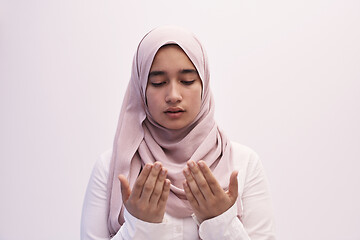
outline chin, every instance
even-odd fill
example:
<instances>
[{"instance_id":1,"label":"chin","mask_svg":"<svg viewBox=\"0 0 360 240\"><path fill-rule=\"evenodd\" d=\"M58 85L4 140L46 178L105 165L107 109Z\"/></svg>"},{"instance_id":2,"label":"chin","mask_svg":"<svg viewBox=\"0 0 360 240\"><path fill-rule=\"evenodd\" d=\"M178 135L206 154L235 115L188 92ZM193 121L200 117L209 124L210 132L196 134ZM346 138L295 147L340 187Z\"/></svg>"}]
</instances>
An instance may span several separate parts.
<instances>
[{"instance_id":1,"label":"chin","mask_svg":"<svg viewBox=\"0 0 360 240\"><path fill-rule=\"evenodd\" d=\"M166 128L170 130L178 130L184 127L185 126L163 126Z\"/></svg>"},{"instance_id":2,"label":"chin","mask_svg":"<svg viewBox=\"0 0 360 240\"><path fill-rule=\"evenodd\" d=\"M178 130L183 128L187 126L186 124L166 124L162 126L170 130Z\"/></svg>"}]
</instances>

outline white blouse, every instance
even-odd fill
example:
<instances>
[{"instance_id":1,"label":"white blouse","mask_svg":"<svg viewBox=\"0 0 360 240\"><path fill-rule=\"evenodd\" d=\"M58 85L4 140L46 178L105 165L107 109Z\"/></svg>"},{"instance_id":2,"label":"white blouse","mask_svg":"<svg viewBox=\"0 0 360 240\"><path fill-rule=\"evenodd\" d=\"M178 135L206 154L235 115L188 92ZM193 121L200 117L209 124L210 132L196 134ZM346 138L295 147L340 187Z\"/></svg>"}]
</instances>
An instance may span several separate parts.
<instances>
[{"instance_id":1,"label":"white blouse","mask_svg":"<svg viewBox=\"0 0 360 240\"><path fill-rule=\"evenodd\" d=\"M132 216L125 208L124 214L125 222L115 236L111 238L107 225L108 210L107 189L107 183L112 151L109 150L102 154L96 163L90 178L84 200L81 223L81 240L128 240L133 239L180 240L184 239L189 240L195 239L212 240L228 239L231 240L275 240L274 217L268 184L261 161L256 153L248 147L232 142L232 153L234 160L234 169L239 171L238 175L239 197L241 197L242 207L243 210L241 220L237 217L237 208L236 203L224 213L216 217L203 221L200 225L197 221L195 216L184 218L177 218L165 213L162 223L153 223L145 222Z\"/></svg>"}]
</instances>

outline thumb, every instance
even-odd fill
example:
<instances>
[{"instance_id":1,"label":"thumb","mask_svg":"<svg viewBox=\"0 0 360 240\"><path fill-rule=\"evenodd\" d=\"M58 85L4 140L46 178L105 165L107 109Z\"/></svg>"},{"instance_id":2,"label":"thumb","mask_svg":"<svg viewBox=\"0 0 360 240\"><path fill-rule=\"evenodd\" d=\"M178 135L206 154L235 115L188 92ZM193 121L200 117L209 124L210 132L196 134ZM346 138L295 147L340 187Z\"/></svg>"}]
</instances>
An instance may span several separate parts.
<instances>
[{"instance_id":1,"label":"thumb","mask_svg":"<svg viewBox=\"0 0 360 240\"><path fill-rule=\"evenodd\" d=\"M233 171L230 177L230 180L228 194L231 200L234 201L237 199L238 193L238 178L237 180L238 171Z\"/></svg>"},{"instance_id":2,"label":"thumb","mask_svg":"<svg viewBox=\"0 0 360 240\"><path fill-rule=\"evenodd\" d=\"M125 176L121 175L119 175L118 178L120 180L121 190L122 200L124 204L129 198L131 193L131 189L130 188L129 183Z\"/></svg>"}]
</instances>

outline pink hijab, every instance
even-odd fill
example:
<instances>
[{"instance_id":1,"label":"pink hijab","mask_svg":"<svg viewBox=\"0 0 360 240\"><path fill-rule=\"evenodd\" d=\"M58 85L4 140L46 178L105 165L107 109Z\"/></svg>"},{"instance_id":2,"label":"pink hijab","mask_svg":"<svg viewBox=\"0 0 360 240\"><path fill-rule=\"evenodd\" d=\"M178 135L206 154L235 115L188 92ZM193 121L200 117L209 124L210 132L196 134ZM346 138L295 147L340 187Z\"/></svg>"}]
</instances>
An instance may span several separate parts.
<instances>
[{"instance_id":1,"label":"pink hijab","mask_svg":"<svg viewBox=\"0 0 360 240\"><path fill-rule=\"evenodd\" d=\"M108 182L109 217L108 222L110 233L116 233L124 221L123 214L124 207L122 201L119 181L117 177L120 173L127 176L132 187L142 167L147 163L161 162L168 170L168 177L171 181L171 189L167 203L166 212L172 216L182 218L190 216L192 212L191 206L186 199L182 184L185 178L181 172L189 159L196 161L204 160L210 168L222 187L227 190L230 175L233 170L231 143L218 127L214 120L214 103L209 84L209 77L208 60L204 48L196 37L190 32L182 28L166 26L154 29L144 36L138 47L134 57L131 78L123 102L114 142ZM176 44L185 52L196 68L202 81L203 88L201 109L197 116L191 124L179 130L170 130L161 126L154 121L149 113L145 100L145 95L149 71L155 55L159 48L167 44Z\"/></svg>"}]
</instances>

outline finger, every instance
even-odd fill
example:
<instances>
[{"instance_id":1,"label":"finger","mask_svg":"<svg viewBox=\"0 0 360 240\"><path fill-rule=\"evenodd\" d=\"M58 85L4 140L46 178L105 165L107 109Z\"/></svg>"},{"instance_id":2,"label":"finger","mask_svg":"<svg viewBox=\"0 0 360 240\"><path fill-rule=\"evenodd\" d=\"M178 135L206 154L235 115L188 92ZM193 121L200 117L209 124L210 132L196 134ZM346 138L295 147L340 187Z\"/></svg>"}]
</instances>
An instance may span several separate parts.
<instances>
[{"instance_id":1,"label":"finger","mask_svg":"<svg viewBox=\"0 0 360 240\"><path fill-rule=\"evenodd\" d=\"M203 175L207 182L213 194L215 195L219 194L223 192L223 190L209 168L204 161L203 162L202 160L198 162L198 165L203 174Z\"/></svg>"},{"instance_id":2,"label":"finger","mask_svg":"<svg viewBox=\"0 0 360 240\"><path fill-rule=\"evenodd\" d=\"M129 198L131 193L131 189L130 188L129 183L125 176L121 175L119 175L118 178L120 180L121 190L122 199L123 203L127 202L127 201Z\"/></svg>"},{"instance_id":3,"label":"finger","mask_svg":"<svg viewBox=\"0 0 360 240\"><path fill-rule=\"evenodd\" d=\"M158 205L158 202L160 198L163 191L165 179L166 179L167 172L168 171L164 168L163 167L159 174L158 178L155 184L155 186L150 198L150 203Z\"/></svg>"},{"instance_id":4,"label":"finger","mask_svg":"<svg viewBox=\"0 0 360 240\"><path fill-rule=\"evenodd\" d=\"M197 208L199 205L199 204L196 199L193 195L186 181L183 182L183 186L185 193L185 194L189 202L193 208Z\"/></svg>"},{"instance_id":5,"label":"finger","mask_svg":"<svg viewBox=\"0 0 360 240\"><path fill-rule=\"evenodd\" d=\"M156 181L157 181L159 173L162 167L161 164L162 163L156 162L150 172L147 179L146 180L144 185L142 191L140 198L143 200L141 201L149 201L151 195L154 189Z\"/></svg>"},{"instance_id":6,"label":"finger","mask_svg":"<svg viewBox=\"0 0 360 240\"><path fill-rule=\"evenodd\" d=\"M230 181L229 186L228 195L232 201L236 200L238 195L238 178L237 180L238 171L233 171L230 177Z\"/></svg>"},{"instance_id":7,"label":"finger","mask_svg":"<svg viewBox=\"0 0 360 240\"><path fill-rule=\"evenodd\" d=\"M189 168L195 181L206 200L208 198L206 197L211 197L213 194L202 172L199 168L197 164L193 161L189 161L188 160L187 165Z\"/></svg>"},{"instance_id":8,"label":"finger","mask_svg":"<svg viewBox=\"0 0 360 240\"><path fill-rule=\"evenodd\" d=\"M146 164L142 170L140 174L135 182L134 186L132 190L133 193L132 193L134 197L139 198L140 198L143 188L144 185L152 168L153 168L152 164Z\"/></svg>"},{"instance_id":9,"label":"finger","mask_svg":"<svg viewBox=\"0 0 360 240\"><path fill-rule=\"evenodd\" d=\"M193 177L191 173L189 168L187 166L183 171L184 175L186 179L187 185L189 188L192 194L196 199L199 204L203 204L205 203L205 199L203 195Z\"/></svg>"},{"instance_id":10,"label":"finger","mask_svg":"<svg viewBox=\"0 0 360 240\"><path fill-rule=\"evenodd\" d=\"M163 186L163 190L160 198L158 202L158 207L161 209L165 208L167 200L169 195L170 189L170 183L171 183L169 179L166 179Z\"/></svg>"}]
</instances>

